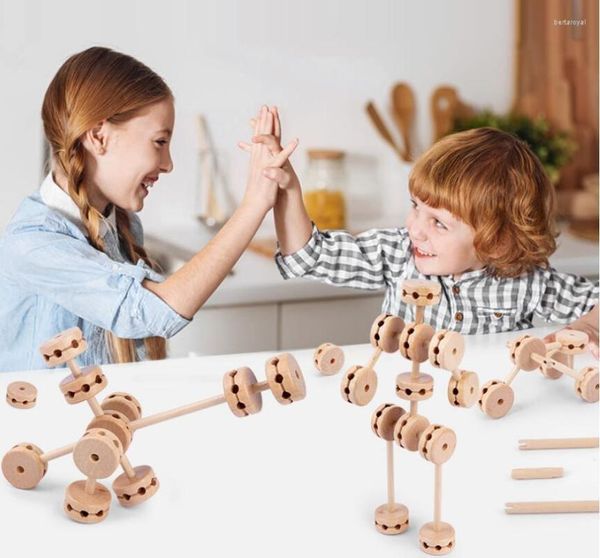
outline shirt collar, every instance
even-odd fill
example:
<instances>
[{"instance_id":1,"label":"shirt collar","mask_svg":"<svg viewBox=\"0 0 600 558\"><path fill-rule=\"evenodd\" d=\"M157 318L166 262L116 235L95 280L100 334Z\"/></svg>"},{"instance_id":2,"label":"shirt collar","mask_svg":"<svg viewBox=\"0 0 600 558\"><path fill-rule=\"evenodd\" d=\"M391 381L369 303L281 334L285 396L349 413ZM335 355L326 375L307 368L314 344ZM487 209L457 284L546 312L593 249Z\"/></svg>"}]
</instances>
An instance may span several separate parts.
<instances>
[{"instance_id":1,"label":"shirt collar","mask_svg":"<svg viewBox=\"0 0 600 558\"><path fill-rule=\"evenodd\" d=\"M40 196L45 205L56 210L73 222L86 234L87 232L82 222L79 208L73 200L54 180L51 171L45 178L40 188ZM107 217L102 216L100 234L104 239L109 229L116 231L116 214L114 206L112 206L110 213Z\"/></svg>"}]
</instances>

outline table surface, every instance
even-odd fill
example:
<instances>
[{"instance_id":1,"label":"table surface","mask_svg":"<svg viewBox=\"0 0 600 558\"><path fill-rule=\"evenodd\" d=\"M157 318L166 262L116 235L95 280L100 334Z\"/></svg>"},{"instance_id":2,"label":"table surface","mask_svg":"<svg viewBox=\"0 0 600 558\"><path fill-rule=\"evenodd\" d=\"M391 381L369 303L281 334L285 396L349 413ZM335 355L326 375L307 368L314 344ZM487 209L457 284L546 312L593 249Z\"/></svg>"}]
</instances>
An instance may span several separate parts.
<instances>
[{"instance_id":1,"label":"table surface","mask_svg":"<svg viewBox=\"0 0 600 558\"><path fill-rule=\"evenodd\" d=\"M3 556L36 556L51 549L65 556L159 556L196 550L210 556L260 555L265 557L322 555L367 556L426 556L418 549L418 529L433 518L434 465L395 445L396 499L409 507L411 526L402 536L384 536L373 528L373 511L386 500L386 443L372 434L369 421L374 408L385 401L408 406L394 395L394 376L410 369L410 363L398 355L383 354L376 367L380 383L374 400L366 407L351 406L340 398L341 372L333 376L318 376L312 365L312 351L293 351L305 374L307 398L290 406L279 406L269 392L263 392L263 411L240 420L222 405L138 431L127 454L133 465L151 464L161 484L156 495L138 508L124 509L113 500L107 520L92 527L69 521L61 510L66 485L83 478L69 455L50 462L46 476L35 490L19 491L0 478L0 512ZM421 369L435 376L435 396L419 405L421 415L456 430L458 441L454 455L443 467L442 518L456 529L455 557L557 556L598 556L598 514L506 515L502 509L506 501L597 499L598 495L598 449L518 451L517 440L523 438L598 436L598 405L584 403L575 395L574 382L566 376L551 382L536 372L521 372L514 381L515 405L503 419L491 420L477 408L453 409L445 397L449 374L424 363ZM138 397L147 415L221 393L222 374L238 366L250 366L261 381L267 353L203 357L103 367L110 384L102 395L124 390ZM92 416L87 404L66 405L57 385L66 374L64 370L0 374L0 391L16 379L33 382L40 389L36 408L19 410L0 404L0 450L3 454L16 443L29 441L48 451L78 440ZM461 368L478 372L481 383L493 378L504 378L511 368L505 343L518 333L466 337L467 350ZM509 478L512 467L565 467L565 476L561 479L518 481ZM367 345L345 346L346 366L366 363L373 349ZM576 357L577 368L594 362L589 354ZM544 328L527 332L541 336L551 330ZM101 482L109 486L119 472Z\"/></svg>"}]
</instances>

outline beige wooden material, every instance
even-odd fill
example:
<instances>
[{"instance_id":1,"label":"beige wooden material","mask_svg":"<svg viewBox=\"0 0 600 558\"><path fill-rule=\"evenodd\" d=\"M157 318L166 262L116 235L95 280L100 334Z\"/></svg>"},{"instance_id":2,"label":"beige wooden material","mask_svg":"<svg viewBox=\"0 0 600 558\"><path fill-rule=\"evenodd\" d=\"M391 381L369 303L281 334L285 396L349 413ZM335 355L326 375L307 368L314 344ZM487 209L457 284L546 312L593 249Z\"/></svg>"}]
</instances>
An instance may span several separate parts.
<instances>
[{"instance_id":1,"label":"beige wooden material","mask_svg":"<svg viewBox=\"0 0 600 558\"><path fill-rule=\"evenodd\" d=\"M31 489L37 486L47 472L47 466L41 457L42 455L42 450L33 444L27 443L23 443L15 446L6 453L2 460L1 466L3 474L9 483L13 486L20 489Z\"/></svg>"},{"instance_id":2,"label":"beige wooden material","mask_svg":"<svg viewBox=\"0 0 600 558\"><path fill-rule=\"evenodd\" d=\"M579 396L586 402L594 403L599 400L599 373L597 367L586 367L580 371L578 379L576 380L575 389Z\"/></svg>"},{"instance_id":3,"label":"beige wooden material","mask_svg":"<svg viewBox=\"0 0 600 558\"><path fill-rule=\"evenodd\" d=\"M328 342L320 345L315 351L313 358L313 360L318 371L325 375L333 375L340 371L343 367L345 358L343 350L338 346Z\"/></svg>"},{"instance_id":4,"label":"beige wooden material","mask_svg":"<svg viewBox=\"0 0 600 558\"><path fill-rule=\"evenodd\" d=\"M507 377L504 383L510 386L516 377L520 370L519 366L515 365Z\"/></svg>"},{"instance_id":5,"label":"beige wooden material","mask_svg":"<svg viewBox=\"0 0 600 558\"><path fill-rule=\"evenodd\" d=\"M404 153L397 144L378 112L374 104L370 101L365 105L365 109L370 120L381 137L396 153L404 161Z\"/></svg>"},{"instance_id":6,"label":"beige wooden material","mask_svg":"<svg viewBox=\"0 0 600 558\"><path fill-rule=\"evenodd\" d=\"M455 545L455 533L454 528L449 524L444 522L440 522L436 525L433 521L423 525L419 531L419 541L421 550L430 555L443 555L452 551Z\"/></svg>"},{"instance_id":7,"label":"beige wooden material","mask_svg":"<svg viewBox=\"0 0 600 558\"><path fill-rule=\"evenodd\" d=\"M59 387L64 396L67 403L74 404L91 399L106 387L107 380L100 367L96 366L83 367L80 371L80 375L76 377L69 375L60 382Z\"/></svg>"},{"instance_id":8,"label":"beige wooden material","mask_svg":"<svg viewBox=\"0 0 600 558\"><path fill-rule=\"evenodd\" d=\"M110 509L111 495L108 489L99 483L96 483L94 493L88 494L86 490L86 481L76 481L68 486L65 493L64 510L67 516L74 521L82 523L98 523L106 518Z\"/></svg>"},{"instance_id":9,"label":"beige wooden material","mask_svg":"<svg viewBox=\"0 0 600 558\"><path fill-rule=\"evenodd\" d=\"M463 336L457 332L445 330L440 330L433 335L428 350L429 363L437 368L441 368L449 371L453 371L457 369L462 361L465 349L465 345Z\"/></svg>"},{"instance_id":10,"label":"beige wooden material","mask_svg":"<svg viewBox=\"0 0 600 558\"><path fill-rule=\"evenodd\" d=\"M570 356L560 351L560 344L558 344L558 348L549 348L550 344L546 344L546 351L545 355L549 358L555 360L572 369ZM551 366L553 365L549 364L541 364L539 368L543 376L550 379L558 379L564 374Z\"/></svg>"},{"instance_id":11,"label":"beige wooden material","mask_svg":"<svg viewBox=\"0 0 600 558\"><path fill-rule=\"evenodd\" d=\"M555 342L545 343L546 347L546 353L559 350L562 346L560 342L554 341Z\"/></svg>"},{"instance_id":12,"label":"beige wooden material","mask_svg":"<svg viewBox=\"0 0 600 558\"><path fill-rule=\"evenodd\" d=\"M588 438L567 438L551 439L519 439L519 450L534 450L557 449L569 449L592 448L599 448L599 437L590 437Z\"/></svg>"},{"instance_id":13,"label":"beige wooden material","mask_svg":"<svg viewBox=\"0 0 600 558\"><path fill-rule=\"evenodd\" d=\"M433 92L430 99L430 107L433 123L433 136L435 142L451 131L456 111L459 104L458 94L454 88L449 86L438 86Z\"/></svg>"},{"instance_id":14,"label":"beige wooden material","mask_svg":"<svg viewBox=\"0 0 600 558\"><path fill-rule=\"evenodd\" d=\"M514 402L514 393L511 387L505 383L499 380L492 380L484 384L482 388L479 400L480 409L488 416L495 419L505 416L510 410Z\"/></svg>"},{"instance_id":15,"label":"beige wooden material","mask_svg":"<svg viewBox=\"0 0 600 558\"><path fill-rule=\"evenodd\" d=\"M434 381L433 377L428 374L419 373L415 378L411 372L399 374L396 378L396 394L399 398L410 401L420 401L428 399L433 395Z\"/></svg>"},{"instance_id":16,"label":"beige wooden material","mask_svg":"<svg viewBox=\"0 0 600 558\"><path fill-rule=\"evenodd\" d=\"M545 467L541 468L515 468L511 470L511 478L518 480L541 479L562 478L564 474L564 469L561 467Z\"/></svg>"},{"instance_id":17,"label":"beige wooden material","mask_svg":"<svg viewBox=\"0 0 600 558\"><path fill-rule=\"evenodd\" d=\"M11 383L7 387L6 396L6 400L9 405L15 408L22 409L28 409L34 407L37 401L37 389L32 383L21 381L16 381Z\"/></svg>"},{"instance_id":18,"label":"beige wooden material","mask_svg":"<svg viewBox=\"0 0 600 558\"><path fill-rule=\"evenodd\" d=\"M266 378L272 393L277 401L282 404L290 404L296 401L302 400L306 394L306 389L304 379L300 368L295 358L289 353L283 353L275 357L270 358L265 365Z\"/></svg>"},{"instance_id":19,"label":"beige wooden material","mask_svg":"<svg viewBox=\"0 0 600 558\"><path fill-rule=\"evenodd\" d=\"M415 280L410 279L403 281L401 288L401 298L404 303L420 306L430 306L438 303L440 298L441 286L439 283L431 281ZM415 322L420 323L418 319Z\"/></svg>"},{"instance_id":20,"label":"beige wooden material","mask_svg":"<svg viewBox=\"0 0 600 558\"><path fill-rule=\"evenodd\" d=\"M477 402L479 394L479 380L478 376L475 372L465 371L460 371L458 375L458 379L451 377L448 384L447 394L449 402L454 406L469 408Z\"/></svg>"},{"instance_id":21,"label":"beige wooden material","mask_svg":"<svg viewBox=\"0 0 600 558\"><path fill-rule=\"evenodd\" d=\"M123 453L123 447L117 436L108 430L100 428L94 428L87 431L81 439L76 444L73 451L73 459L78 469L86 476L96 479L106 478L114 473L118 467Z\"/></svg>"},{"instance_id":22,"label":"beige wooden material","mask_svg":"<svg viewBox=\"0 0 600 558\"><path fill-rule=\"evenodd\" d=\"M384 504L378 507L375 511L375 527L381 534L392 535L401 534L407 530L409 526L409 511L407 507L401 504L395 503L394 505Z\"/></svg>"},{"instance_id":23,"label":"beige wooden material","mask_svg":"<svg viewBox=\"0 0 600 558\"><path fill-rule=\"evenodd\" d=\"M126 452L130 445L132 440L132 432L129 421L124 415L113 410L110 415L104 414L94 417L88 425L86 430L97 428L105 429L113 433L119 440L122 446L124 452Z\"/></svg>"},{"instance_id":24,"label":"beige wooden material","mask_svg":"<svg viewBox=\"0 0 600 558\"><path fill-rule=\"evenodd\" d=\"M392 88L391 95L392 115L401 134L403 140L404 148L403 157L405 161L412 161L411 136L411 129L414 118L415 110L415 103L413 91L407 83L398 83Z\"/></svg>"},{"instance_id":25,"label":"beige wooden material","mask_svg":"<svg viewBox=\"0 0 600 558\"><path fill-rule=\"evenodd\" d=\"M379 315L373 322L370 332L370 342L373 347L378 348L388 353L393 353L399 350L399 337L405 326L404 321L399 317L384 313Z\"/></svg>"},{"instance_id":26,"label":"beige wooden material","mask_svg":"<svg viewBox=\"0 0 600 558\"><path fill-rule=\"evenodd\" d=\"M521 502L509 502L505 504L505 512L508 514L528 514L561 513L599 513L599 500L589 500L587 501L543 501Z\"/></svg>"},{"instance_id":27,"label":"beige wooden material","mask_svg":"<svg viewBox=\"0 0 600 558\"><path fill-rule=\"evenodd\" d=\"M101 402L101 409L106 412L116 411L126 416L131 421L138 420L142 415L142 410L141 405L137 399L133 395L123 392L116 392L109 395Z\"/></svg>"},{"instance_id":28,"label":"beige wooden material","mask_svg":"<svg viewBox=\"0 0 600 558\"><path fill-rule=\"evenodd\" d=\"M538 363L534 356L539 355L544 355L546 351L545 343L540 339L532 337L528 335L524 335L518 338L513 346L513 350L511 354L511 358L515 365L519 367L521 370L530 371L534 370L538 367Z\"/></svg>"},{"instance_id":29,"label":"beige wooden material","mask_svg":"<svg viewBox=\"0 0 600 558\"><path fill-rule=\"evenodd\" d=\"M124 473L115 479L112 486L115 493L120 504L125 507L132 507L141 503L152 497L158 490L160 484L151 467L143 465L135 467L133 479L129 477Z\"/></svg>"},{"instance_id":30,"label":"beige wooden material","mask_svg":"<svg viewBox=\"0 0 600 558\"><path fill-rule=\"evenodd\" d=\"M401 416L405 415L406 411L401 407L393 404L385 403L376 408L371 419L371 427L373 432L379 437L387 441L394 441L394 429L395 425Z\"/></svg>"},{"instance_id":31,"label":"beige wooden material","mask_svg":"<svg viewBox=\"0 0 600 558\"><path fill-rule=\"evenodd\" d=\"M453 455L456 445L456 435L452 429L436 424L431 424L424 430L419 439L418 446L419 452L423 458L437 465L443 464Z\"/></svg>"},{"instance_id":32,"label":"beige wooden material","mask_svg":"<svg viewBox=\"0 0 600 558\"><path fill-rule=\"evenodd\" d=\"M377 388L377 376L374 370L357 365L353 365L346 373L341 384L341 392L342 398L348 402L359 406L363 406L369 403L375 395Z\"/></svg>"},{"instance_id":33,"label":"beige wooden material","mask_svg":"<svg viewBox=\"0 0 600 558\"><path fill-rule=\"evenodd\" d=\"M587 345L589 341L589 336L584 332L577 330L565 329L555 333L555 338L557 342L561 343L561 351L566 354L574 355L584 353L586 350Z\"/></svg>"},{"instance_id":34,"label":"beige wooden material","mask_svg":"<svg viewBox=\"0 0 600 558\"><path fill-rule=\"evenodd\" d=\"M370 359L365 368L369 368L373 370L383 352L384 351L380 348L376 348L372 354Z\"/></svg>"},{"instance_id":35,"label":"beige wooden material","mask_svg":"<svg viewBox=\"0 0 600 558\"><path fill-rule=\"evenodd\" d=\"M58 334L54 337L41 345L39 350L42 355L47 366L52 367L64 364L82 354L87 348L86 342L80 329L76 327L64 331Z\"/></svg>"},{"instance_id":36,"label":"beige wooden material","mask_svg":"<svg viewBox=\"0 0 600 558\"><path fill-rule=\"evenodd\" d=\"M400 446L410 451L417 451L420 437L429 425L429 420L423 416L419 415L405 415L397 421L394 430L394 438Z\"/></svg>"},{"instance_id":37,"label":"beige wooden material","mask_svg":"<svg viewBox=\"0 0 600 558\"><path fill-rule=\"evenodd\" d=\"M227 372L223 377L223 390L226 401L230 409L235 416L242 417L257 413L262 409L262 397L261 393L254 390L254 386L258 383L256 377L251 369L247 367L243 367Z\"/></svg>"},{"instance_id":38,"label":"beige wooden material","mask_svg":"<svg viewBox=\"0 0 600 558\"><path fill-rule=\"evenodd\" d=\"M51 451L43 453L41 457L44 463L47 463L52 460L62 457L71 453L74 449L75 443L73 443Z\"/></svg>"},{"instance_id":39,"label":"beige wooden material","mask_svg":"<svg viewBox=\"0 0 600 558\"><path fill-rule=\"evenodd\" d=\"M553 367L557 370L575 379L579 378L579 374L573 369L552 358L545 356L542 354L534 354L530 356L537 364L542 365L549 365Z\"/></svg>"},{"instance_id":40,"label":"beige wooden material","mask_svg":"<svg viewBox=\"0 0 600 558\"><path fill-rule=\"evenodd\" d=\"M406 325L400 337L400 352L402 356L412 361L421 363L428 360L429 344L435 332L434 328L428 324L412 322Z\"/></svg>"}]
</instances>

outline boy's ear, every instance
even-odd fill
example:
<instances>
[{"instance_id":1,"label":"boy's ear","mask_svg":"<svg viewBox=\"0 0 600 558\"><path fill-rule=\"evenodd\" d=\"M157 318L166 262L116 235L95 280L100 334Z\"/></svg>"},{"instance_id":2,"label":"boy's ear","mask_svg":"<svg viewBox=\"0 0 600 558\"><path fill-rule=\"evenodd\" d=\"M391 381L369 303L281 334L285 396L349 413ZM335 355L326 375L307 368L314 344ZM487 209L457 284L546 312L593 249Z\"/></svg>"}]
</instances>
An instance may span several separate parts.
<instances>
[{"instance_id":1,"label":"boy's ear","mask_svg":"<svg viewBox=\"0 0 600 558\"><path fill-rule=\"evenodd\" d=\"M97 155L102 155L106 152L108 136L107 138L106 120L103 120L84 134L83 143L84 147L89 151Z\"/></svg>"}]
</instances>

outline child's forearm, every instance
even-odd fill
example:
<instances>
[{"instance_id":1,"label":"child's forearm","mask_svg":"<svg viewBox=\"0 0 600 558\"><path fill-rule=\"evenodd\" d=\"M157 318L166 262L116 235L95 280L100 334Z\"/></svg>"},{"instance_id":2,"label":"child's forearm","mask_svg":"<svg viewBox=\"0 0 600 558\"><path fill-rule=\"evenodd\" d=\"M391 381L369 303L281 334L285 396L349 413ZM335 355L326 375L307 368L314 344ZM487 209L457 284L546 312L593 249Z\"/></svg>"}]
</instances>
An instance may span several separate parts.
<instances>
[{"instance_id":1,"label":"child's forearm","mask_svg":"<svg viewBox=\"0 0 600 558\"><path fill-rule=\"evenodd\" d=\"M274 209L274 215L276 232L280 247L280 250L283 255L291 254L298 251L305 246L311 236L312 228L312 224L305 208L302 196L302 192L299 185L293 185L286 189L280 189Z\"/></svg>"},{"instance_id":2,"label":"child's forearm","mask_svg":"<svg viewBox=\"0 0 600 558\"><path fill-rule=\"evenodd\" d=\"M579 329L585 332L589 335L591 341L597 344L599 335L599 314L598 305L596 305L589 313L582 316L568 327Z\"/></svg>"},{"instance_id":3,"label":"child's forearm","mask_svg":"<svg viewBox=\"0 0 600 558\"><path fill-rule=\"evenodd\" d=\"M212 240L187 263L161 283L144 280L143 286L153 292L168 304L176 312L190 320L221 283L246 249L267 213L251 204L242 204Z\"/></svg>"}]
</instances>

